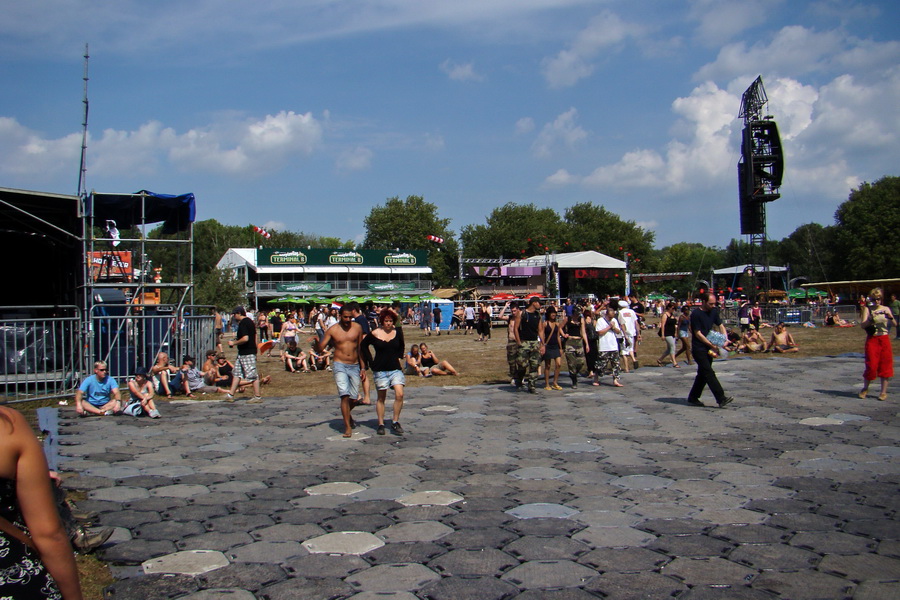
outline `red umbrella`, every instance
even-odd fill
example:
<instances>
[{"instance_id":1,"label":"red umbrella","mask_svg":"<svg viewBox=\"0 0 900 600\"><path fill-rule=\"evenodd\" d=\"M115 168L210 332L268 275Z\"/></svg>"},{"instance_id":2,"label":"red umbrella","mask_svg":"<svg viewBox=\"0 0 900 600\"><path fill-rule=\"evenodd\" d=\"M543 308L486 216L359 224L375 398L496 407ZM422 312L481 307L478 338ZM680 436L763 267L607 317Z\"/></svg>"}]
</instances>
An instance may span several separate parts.
<instances>
[{"instance_id":1,"label":"red umbrella","mask_svg":"<svg viewBox=\"0 0 900 600\"><path fill-rule=\"evenodd\" d=\"M510 300L515 299L518 297L513 294L507 293L499 293L489 299L492 300Z\"/></svg>"}]
</instances>

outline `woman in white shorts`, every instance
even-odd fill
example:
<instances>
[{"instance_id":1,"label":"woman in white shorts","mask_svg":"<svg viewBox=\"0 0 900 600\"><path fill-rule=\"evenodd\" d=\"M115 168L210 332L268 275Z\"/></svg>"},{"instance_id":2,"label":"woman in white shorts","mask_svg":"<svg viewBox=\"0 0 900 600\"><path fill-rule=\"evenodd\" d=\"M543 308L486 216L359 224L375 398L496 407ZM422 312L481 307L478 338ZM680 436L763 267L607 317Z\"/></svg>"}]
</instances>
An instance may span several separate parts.
<instances>
[{"instance_id":1,"label":"woman in white shorts","mask_svg":"<svg viewBox=\"0 0 900 600\"><path fill-rule=\"evenodd\" d=\"M376 412L378 421L376 434L384 436L386 432L384 422L385 404L388 389L393 388L395 394L391 432L396 435L402 435L404 431L399 421L404 399L404 387L406 382L403 370L405 344L402 330L395 328L397 316L391 309L384 309L378 317L379 327L367 334L362 343L362 352L367 365L372 369L377 392ZM373 359L371 352L371 347L376 351Z\"/></svg>"}]
</instances>

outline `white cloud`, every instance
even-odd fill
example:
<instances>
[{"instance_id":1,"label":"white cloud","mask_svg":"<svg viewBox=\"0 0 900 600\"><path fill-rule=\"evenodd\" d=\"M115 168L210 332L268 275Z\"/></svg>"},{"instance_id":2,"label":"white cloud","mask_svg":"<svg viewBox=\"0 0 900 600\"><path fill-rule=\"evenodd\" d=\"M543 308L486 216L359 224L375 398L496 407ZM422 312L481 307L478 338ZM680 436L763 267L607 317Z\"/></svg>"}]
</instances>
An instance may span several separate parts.
<instances>
[{"instance_id":1,"label":"white cloud","mask_svg":"<svg viewBox=\"0 0 900 600\"><path fill-rule=\"evenodd\" d=\"M485 77L475 71L473 63L458 64L447 58L440 66L441 70L448 75L451 80L464 82L467 81L484 81Z\"/></svg>"},{"instance_id":2,"label":"white cloud","mask_svg":"<svg viewBox=\"0 0 900 600\"><path fill-rule=\"evenodd\" d=\"M810 74L841 70L852 70L856 73L877 72L897 64L900 60L900 43L895 41L881 42L855 39L840 31L829 31L819 32L800 26L787 26L778 31L769 42L764 41L748 46L743 42L727 45L721 49L715 61L702 67L695 75L696 80L728 80L743 75L762 73L768 77L781 76L799 78Z\"/></svg>"},{"instance_id":3,"label":"white cloud","mask_svg":"<svg viewBox=\"0 0 900 600\"><path fill-rule=\"evenodd\" d=\"M671 128L672 139L661 148L634 148L613 163L602 165L583 177L563 169L546 178L545 184L627 189L654 188L667 195L729 189L736 177L735 165L740 157L740 130L743 123L737 118L742 94L756 76L747 74L754 60L762 62L761 70L778 67L781 71L801 71L806 77L771 75L765 81L769 103L766 110L778 122L785 153L786 169L783 193L801 195L805 202L829 203L846 196L847 191L863 178L873 179L897 170L893 158L900 143L900 121L895 117L900 98L900 54L894 55L896 44L853 40L837 32L816 33L800 27L787 27L779 31L769 44L758 44L749 49L737 44L724 48L716 62L701 69L700 74L737 73L722 89L709 79L698 85L688 96L676 99L671 106L677 119ZM818 79L826 72L835 73L818 85L806 82L814 71ZM843 66L852 64L865 66L860 72L842 73Z\"/></svg>"},{"instance_id":4,"label":"white cloud","mask_svg":"<svg viewBox=\"0 0 900 600\"><path fill-rule=\"evenodd\" d=\"M341 153L337 160L337 166L338 170L343 172L350 171L355 171L366 170L371 168L373 153L371 150L362 146L358 146L354 148Z\"/></svg>"},{"instance_id":5,"label":"white cloud","mask_svg":"<svg viewBox=\"0 0 900 600\"><path fill-rule=\"evenodd\" d=\"M559 169L553 174L546 178L544 184L547 186L563 186L580 182L581 178L574 176L565 169Z\"/></svg>"},{"instance_id":6,"label":"white cloud","mask_svg":"<svg viewBox=\"0 0 900 600\"><path fill-rule=\"evenodd\" d=\"M135 0L76 2L69 0L31 0L27 2L6 2L0 25L0 50L7 56L71 56L73 48L81 49L85 40L91 40L91 54L128 54L136 57L158 52L176 53L194 60L221 60L222 56L242 55L249 50L261 50L312 41L340 38L355 34L410 29L462 29L488 39L522 35L547 36L541 16L595 0L455 0L451 2L423 2L419 0L273 0L262 3L229 3L226 11L218 0L158 3Z\"/></svg>"},{"instance_id":7,"label":"white cloud","mask_svg":"<svg viewBox=\"0 0 900 600\"><path fill-rule=\"evenodd\" d=\"M561 114L552 122L545 124L532 145L532 153L539 158L547 158L553 155L556 149L560 147L571 149L587 137L587 133L583 128L576 124L577 111L574 107Z\"/></svg>"},{"instance_id":8,"label":"white cloud","mask_svg":"<svg viewBox=\"0 0 900 600\"><path fill-rule=\"evenodd\" d=\"M280 221L269 220L265 222L261 227L269 231L287 231L287 226L284 222Z\"/></svg>"},{"instance_id":9,"label":"white cloud","mask_svg":"<svg viewBox=\"0 0 900 600\"><path fill-rule=\"evenodd\" d=\"M783 0L692 0L688 17L698 22L695 38L702 44L710 46L716 46L730 39L740 32L765 22L770 11L776 10Z\"/></svg>"},{"instance_id":10,"label":"white cloud","mask_svg":"<svg viewBox=\"0 0 900 600\"><path fill-rule=\"evenodd\" d=\"M227 123L203 129L195 129L177 137L169 150L169 159L184 170L196 170L246 175L256 175L277 170L282 167L292 158L300 155L309 156L322 140L322 125L309 113L297 114L292 111L282 111L275 115L268 115L261 121L241 123Z\"/></svg>"},{"instance_id":11,"label":"white cloud","mask_svg":"<svg viewBox=\"0 0 900 600\"><path fill-rule=\"evenodd\" d=\"M437 151L442 150L445 146L445 141L443 135L430 133L425 135L425 144L426 148L433 151Z\"/></svg>"},{"instance_id":12,"label":"white cloud","mask_svg":"<svg viewBox=\"0 0 900 600\"><path fill-rule=\"evenodd\" d=\"M55 139L45 139L38 133L22 125L14 118L0 117L0 173L19 176L24 175L45 174L49 176L71 173L74 181L76 179L80 157L81 135L74 133Z\"/></svg>"},{"instance_id":13,"label":"white cloud","mask_svg":"<svg viewBox=\"0 0 900 600\"><path fill-rule=\"evenodd\" d=\"M595 67L593 63L604 49L620 44L628 37L636 34L641 30L637 26L623 22L616 14L606 11L592 19L586 28L579 32L569 48L560 51L553 57L545 58L542 62L542 72L550 88L568 87L591 75Z\"/></svg>"},{"instance_id":14,"label":"white cloud","mask_svg":"<svg viewBox=\"0 0 900 600\"><path fill-rule=\"evenodd\" d=\"M133 131L105 129L99 138L88 137L87 168L90 176L114 176L126 172L148 175L170 166L183 171L196 171L247 176L255 176L278 170L297 157L308 156L321 144L323 127L312 115L283 111L256 121L224 120L180 134L156 121L149 121ZM0 118L0 171L19 174L51 174L65 170L77 173L81 136L74 133L58 139L46 139L10 118Z\"/></svg>"},{"instance_id":15,"label":"white cloud","mask_svg":"<svg viewBox=\"0 0 900 600\"><path fill-rule=\"evenodd\" d=\"M518 135L528 134L535 129L535 123L532 117L523 117L516 122L515 127L515 133Z\"/></svg>"}]
</instances>

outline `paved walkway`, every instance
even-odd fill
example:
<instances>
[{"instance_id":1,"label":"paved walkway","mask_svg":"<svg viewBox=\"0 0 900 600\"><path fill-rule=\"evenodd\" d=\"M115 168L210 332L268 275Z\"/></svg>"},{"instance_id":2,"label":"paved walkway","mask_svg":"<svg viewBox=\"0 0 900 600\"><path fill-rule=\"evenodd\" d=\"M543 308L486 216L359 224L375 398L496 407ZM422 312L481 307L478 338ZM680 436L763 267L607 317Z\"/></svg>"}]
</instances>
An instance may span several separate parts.
<instances>
[{"instance_id":1,"label":"paved walkway","mask_svg":"<svg viewBox=\"0 0 900 600\"><path fill-rule=\"evenodd\" d=\"M107 592L115 600L167 598L408 600L640 598L819 599L900 598L900 421L897 409L900 386L888 402L857 399L862 363L860 356L811 359L732 360L716 363L723 385L738 399L726 409L687 407L684 400L694 369L647 368L623 377L624 388L582 386L562 392L517 393L511 386L411 388L402 421L406 436L376 436L374 409L356 410L360 425L352 440L342 439L335 396L267 398L264 405L187 402L162 406L163 419L77 418L67 409L60 417L61 469L75 472L68 485L89 491L80 508L98 513L98 523L119 528L101 555L112 564L117 581Z\"/></svg>"}]
</instances>

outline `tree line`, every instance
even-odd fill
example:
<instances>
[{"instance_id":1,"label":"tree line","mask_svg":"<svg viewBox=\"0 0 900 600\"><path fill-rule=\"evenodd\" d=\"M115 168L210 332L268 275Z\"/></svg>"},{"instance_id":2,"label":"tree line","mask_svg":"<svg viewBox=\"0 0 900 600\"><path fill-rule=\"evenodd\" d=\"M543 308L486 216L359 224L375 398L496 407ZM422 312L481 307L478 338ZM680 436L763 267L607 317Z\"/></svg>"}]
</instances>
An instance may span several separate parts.
<instances>
[{"instance_id":1,"label":"tree line","mask_svg":"<svg viewBox=\"0 0 900 600\"><path fill-rule=\"evenodd\" d=\"M621 259L628 258L632 273L693 272L701 279L713 269L743 264L761 253L742 240L734 239L724 248L693 242L682 242L655 249L655 234L599 205L580 202L560 212L530 204L509 203L493 209L482 224L464 226L458 234L450 228L450 219L441 217L437 206L420 196L409 196L404 199L395 196L372 208L364 220L365 236L361 249L391 248L427 250L435 287L469 287L476 282L459 279L459 248L465 258L500 258L515 259L553 252L559 253L592 250ZM834 224L825 226L815 223L802 224L784 239L767 241L764 250L770 265L790 265L791 276L813 281L891 278L900 275L900 177L887 176L873 183L862 183L836 210ZM264 240L249 226L227 226L212 219L194 224L194 245L195 303L225 305L238 300L246 291L214 267L228 247L317 247L354 248L353 241L298 232L271 231L271 238ZM162 265L164 281L184 281L190 264L182 247L155 245L150 256L154 265ZM687 282L644 283L637 279L636 287L640 292L684 290ZM584 280L581 284L590 292L621 291L621 280ZM163 237L157 228L148 237Z\"/></svg>"}]
</instances>

